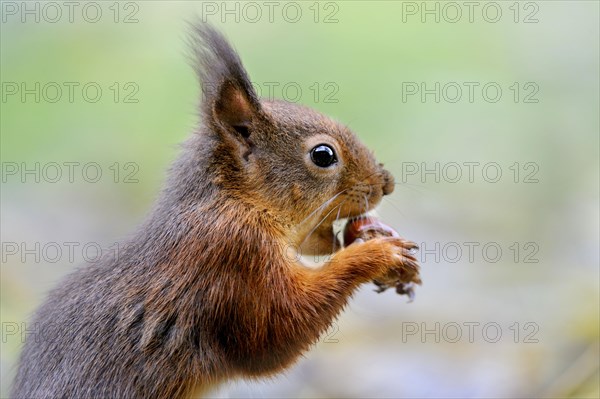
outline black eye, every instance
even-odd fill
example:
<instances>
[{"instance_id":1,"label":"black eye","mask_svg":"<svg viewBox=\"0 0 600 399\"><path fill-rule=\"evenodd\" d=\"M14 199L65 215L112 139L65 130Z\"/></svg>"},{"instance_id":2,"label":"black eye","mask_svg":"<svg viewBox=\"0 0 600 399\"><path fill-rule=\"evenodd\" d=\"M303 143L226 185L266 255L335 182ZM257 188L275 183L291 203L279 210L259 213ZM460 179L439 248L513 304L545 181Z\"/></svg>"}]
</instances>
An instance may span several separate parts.
<instances>
[{"instance_id":1,"label":"black eye","mask_svg":"<svg viewBox=\"0 0 600 399\"><path fill-rule=\"evenodd\" d=\"M311 150L311 159L315 165L325 168L330 166L337 162L337 159L334 151L329 145L323 144L319 144Z\"/></svg>"}]
</instances>

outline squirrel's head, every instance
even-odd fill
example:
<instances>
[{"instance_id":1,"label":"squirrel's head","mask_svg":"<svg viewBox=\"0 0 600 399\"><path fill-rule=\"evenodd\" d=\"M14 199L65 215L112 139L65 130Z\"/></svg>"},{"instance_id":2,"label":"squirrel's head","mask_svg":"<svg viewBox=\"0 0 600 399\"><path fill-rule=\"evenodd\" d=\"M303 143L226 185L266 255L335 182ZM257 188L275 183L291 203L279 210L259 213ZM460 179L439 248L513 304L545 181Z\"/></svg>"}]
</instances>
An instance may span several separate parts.
<instances>
[{"instance_id":1,"label":"squirrel's head","mask_svg":"<svg viewBox=\"0 0 600 399\"><path fill-rule=\"evenodd\" d=\"M375 160L372 153L357 138L350 129L311 109L283 101L259 100L237 55L222 35L206 24L193 25L192 48L195 54L195 65L202 83L203 96L201 111L204 127L199 134L212 137L212 148L210 165L213 181L228 191L231 198L238 198L267 210L299 231L309 232L320 222L330 225L336 219L356 216L366 212L379 203L383 195L391 193L394 188L393 176Z\"/></svg>"}]
</instances>

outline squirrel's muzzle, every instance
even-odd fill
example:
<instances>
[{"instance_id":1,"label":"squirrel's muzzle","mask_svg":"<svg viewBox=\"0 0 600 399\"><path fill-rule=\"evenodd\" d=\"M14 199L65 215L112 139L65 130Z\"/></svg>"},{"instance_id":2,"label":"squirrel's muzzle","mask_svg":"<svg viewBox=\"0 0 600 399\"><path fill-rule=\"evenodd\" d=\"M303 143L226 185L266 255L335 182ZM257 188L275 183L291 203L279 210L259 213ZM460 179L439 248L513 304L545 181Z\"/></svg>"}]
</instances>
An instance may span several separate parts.
<instances>
[{"instance_id":1,"label":"squirrel's muzzle","mask_svg":"<svg viewBox=\"0 0 600 399\"><path fill-rule=\"evenodd\" d=\"M387 195L391 194L394 190L395 186L395 183L393 175L388 171L382 168L383 188L382 186L383 195Z\"/></svg>"}]
</instances>

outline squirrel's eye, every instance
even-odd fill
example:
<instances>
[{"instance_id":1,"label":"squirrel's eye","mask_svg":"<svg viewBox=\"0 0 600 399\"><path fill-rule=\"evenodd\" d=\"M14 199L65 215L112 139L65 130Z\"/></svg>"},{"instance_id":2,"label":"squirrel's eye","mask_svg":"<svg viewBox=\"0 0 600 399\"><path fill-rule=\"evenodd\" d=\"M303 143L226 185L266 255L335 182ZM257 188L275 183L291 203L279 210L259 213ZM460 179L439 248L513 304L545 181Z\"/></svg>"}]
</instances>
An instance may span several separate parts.
<instances>
[{"instance_id":1,"label":"squirrel's eye","mask_svg":"<svg viewBox=\"0 0 600 399\"><path fill-rule=\"evenodd\" d=\"M328 145L324 144L320 144L316 146L311 150L311 159L315 165L325 168L330 166L337 162L337 159L334 150Z\"/></svg>"}]
</instances>

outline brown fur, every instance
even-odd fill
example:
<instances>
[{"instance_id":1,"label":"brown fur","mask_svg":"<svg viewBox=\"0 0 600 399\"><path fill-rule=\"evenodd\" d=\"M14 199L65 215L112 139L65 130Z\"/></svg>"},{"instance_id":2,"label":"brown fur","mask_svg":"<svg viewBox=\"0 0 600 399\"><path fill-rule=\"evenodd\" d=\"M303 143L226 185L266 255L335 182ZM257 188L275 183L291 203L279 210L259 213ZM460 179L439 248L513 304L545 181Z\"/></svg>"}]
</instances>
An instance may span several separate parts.
<instances>
[{"instance_id":1,"label":"brown fur","mask_svg":"<svg viewBox=\"0 0 600 399\"><path fill-rule=\"evenodd\" d=\"M38 311L33 322L41 333L26 342L11 396L22 398L181 398L233 377L263 377L282 371L314 344L343 308L356 288L402 263L402 240L382 238L355 244L336 252L322 268L310 270L284 252L291 245L303 253L330 253L334 248L331 224L336 218L358 215L377 205L383 195L393 191L393 178L347 128L310 109L278 101L266 102L257 99L238 57L221 35L208 26L195 26L193 43L204 94L201 106L202 124L185 144L183 153L171 170L166 187L150 216L118 256L109 256L70 275ZM324 170L310 163L309 148L324 141L334 146L339 158L335 168Z\"/></svg>"}]
</instances>

